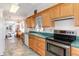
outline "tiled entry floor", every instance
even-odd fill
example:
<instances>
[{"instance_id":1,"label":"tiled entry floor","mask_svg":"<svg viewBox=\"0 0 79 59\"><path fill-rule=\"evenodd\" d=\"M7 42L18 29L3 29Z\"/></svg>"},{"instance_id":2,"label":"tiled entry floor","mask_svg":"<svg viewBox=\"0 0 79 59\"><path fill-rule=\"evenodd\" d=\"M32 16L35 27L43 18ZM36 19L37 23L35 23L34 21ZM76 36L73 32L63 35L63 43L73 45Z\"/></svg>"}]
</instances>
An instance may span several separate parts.
<instances>
[{"instance_id":1,"label":"tiled entry floor","mask_svg":"<svg viewBox=\"0 0 79 59\"><path fill-rule=\"evenodd\" d=\"M19 41L18 45L15 39L12 43L12 40L10 39L6 39L6 45L5 43L6 47L5 52L4 51L4 56L40 56L38 54L33 51L29 48L24 45L22 45Z\"/></svg>"}]
</instances>

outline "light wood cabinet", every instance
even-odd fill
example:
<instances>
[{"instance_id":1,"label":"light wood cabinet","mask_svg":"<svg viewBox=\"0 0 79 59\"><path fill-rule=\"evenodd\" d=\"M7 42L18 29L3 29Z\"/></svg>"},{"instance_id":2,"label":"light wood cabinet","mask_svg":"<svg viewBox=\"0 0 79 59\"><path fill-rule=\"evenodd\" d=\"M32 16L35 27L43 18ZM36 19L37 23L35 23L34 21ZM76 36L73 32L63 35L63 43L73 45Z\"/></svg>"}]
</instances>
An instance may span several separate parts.
<instances>
[{"instance_id":1,"label":"light wood cabinet","mask_svg":"<svg viewBox=\"0 0 79 59\"><path fill-rule=\"evenodd\" d=\"M71 16L74 16L75 20L75 26L79 26L79 3L62 3L60 4L59 4L55 6L50 8L38 13L38 14L36 15L41 16L43 17L42 22L42 26L45 27L54 27L54 21L52 22L50 21L56 19L54 18L59 18ZM26 24L27 22L27 27L31 27L34 28L35 26L35 20L36 22L34 15L33 15L25 20L27 20Z\"/></svg>"},{"instance_id":2,"label":"light wood cabinet","mask_svg":"<svg viewBox=\"0 0 79 59\"><path fill-rule=\"evenodd\" d=\"M79 26L79 3L74 3L74 11L75 23L76 26Z\"/></svg>"},{"instance_id":3,"label":"light wood cabinet","mask_svg":"<svg viewBox=\"0 0 79 59\"><path fill-rule=\"evenodd\" d=\"M60 9L59 5L61 4L59 4L55 6L50 8L51 10L50 15L53 21L54 18L59 18L60 16Z\"/></svg>"},{"instance_id":4,"label":"light wood cabinet","mask_svg":"<svg viewBox=\"0 0 79 59\"><path fill-rule=\"evenodd\" d=\"M44 39L37 37L40 38L36 41L38 41L37 50L40 55L44 56L45 54L45 47L46 43L45 45L45 39Z\"/></svg>"},{"instance_id":5,"label":"light wood cabinet","mask_svg":"<svg viewBox=\"0 0 79 59\"><path fill-rule=\"evenodd\" d=\"M26 18L26 26L29 27L31 26L29 17L27 20Z\"/></svg>"},{"instance_id":6,"label":"light wood cabinet","mask_svg":"<svg viewBox=\"0 0 79 59\"><path fill-rule=\"evenodd\" d=\"M35 26L35 17L33 16L30 17L26 19L26 24L28 28L34 28Z\"/></svg>"},{"instance_id":7,"label":"light wood cabinet","mask_svg":"<svg viewBox=\"0 0 79 59\"><path fill-rule=\"evenodd\" d=\"M79 48L72 47L71 50L71 55L74 56L79 56Z\"/></svg>"},{"instance_id":8,"label":"light wood cabinet","mask_svg":"<svg viewBox=\"0 0 79 59\"><path fill-rule=\"evenodd\" d=\"M60 4L57 5L51 8L51 13L52 19L57 18L61 17L60 16L60 5L59 7Z\"/></svg>"},{"instance_id":9,"label":"light wood cabinet","mask_svg":"<svg viewBox=\"0 0 79 59\"><path fill-rule=\"evenodd\" d=\"M37 46L37 42L36 38L32 35L30 35L29 38L29 47L33 49L35 51L38 49L36 48Z\"/></svg>"},{"instance_id":10,"label":"light wood cabinet","mask_svg":"<svg viewBox=\"0 0 79 59\"><path fill-rule=\"evenodd\" d=\"M45 55L45 39L43 39L39 37L32 35L30 35L29 39L30 37L29 42L29 47L31 48L40 55L43 56Z\"/></svg>"},{"instance_id":11,"label":"light wood cabinet","mask_svg":"<svg viewBox=\"0 0 79 59\"><path fill-rule=\"evenodd\" d=\"M60 15L61 17L72 16L74 15L73 12L74 14L73 9L73 3L62 3L60 6Z\"/></svg>"},{"instance_id":12,"label":"light wood cabinet","mask_svg":"<svg viewBox=\"0 0 79 59\"><path fill-rule=\"evenodd\" d=\"M43 15L41 15L43 18L42 23L43 25L41 26L46 27L51 27L52 25L51 19L49 14L48 11L41 14Z\"/></svg>"},{"instance_id":13,"label":"light wood cabinet","mask_svg":"<svg viewBox=\"0 0 79 59\"><path fill-rule=\"evenodd\" d=\"M30 40L29 38L29 47L34 48L34 42L33 44L34 40L33 36L29 36Z\"/></svg>"},{"instance_id":14,"label":"light wood cabinet","mask_svg":"<svg viewBox=\"0 0 79 59\"><path fill-rule=\"evenodd\" d=\"M52 21L54 16L52 12L51 13L51 8L49 8L45 10L39 13L38 12L38 16L42 16L42 27L54 27L54 22L51 22L51 19Z\"/></svg>"}]
</instances>

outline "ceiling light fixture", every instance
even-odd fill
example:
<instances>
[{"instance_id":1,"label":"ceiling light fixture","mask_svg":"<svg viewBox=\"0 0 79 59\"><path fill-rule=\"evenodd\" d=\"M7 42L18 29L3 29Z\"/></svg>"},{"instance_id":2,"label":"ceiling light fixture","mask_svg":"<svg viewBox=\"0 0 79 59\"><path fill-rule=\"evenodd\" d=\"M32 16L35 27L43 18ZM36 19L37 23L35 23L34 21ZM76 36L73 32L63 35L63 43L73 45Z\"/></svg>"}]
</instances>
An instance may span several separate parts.
<instances>
[{"instance_id":1,"label":"ceiling light fixture","mask_svg":"<svg viewBox=\"0 0 79 59\"><path fill-rule=\"evenodd\" d=\"M18 12L17 11L20 7L18 5L14 4L12 6L11 4L10 12L14 13Z\"/></svg>"}]
</instances>

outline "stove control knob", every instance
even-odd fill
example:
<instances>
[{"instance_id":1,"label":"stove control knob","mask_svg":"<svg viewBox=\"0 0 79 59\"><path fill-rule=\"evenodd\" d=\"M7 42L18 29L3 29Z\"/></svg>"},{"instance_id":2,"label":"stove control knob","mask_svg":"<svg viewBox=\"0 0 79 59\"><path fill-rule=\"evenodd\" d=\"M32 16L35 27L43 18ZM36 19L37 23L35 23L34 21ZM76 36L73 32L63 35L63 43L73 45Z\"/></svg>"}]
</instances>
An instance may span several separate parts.
<instances>
[{"instance_id":1,"label":"stove control knob","mask_svg":"<svg viewBox=\"0 0 79 59\"><path fill-rule=\"evenodd\" d=\"M74 34L74 32L71 33Z\"/></svg>"}]
</instances>

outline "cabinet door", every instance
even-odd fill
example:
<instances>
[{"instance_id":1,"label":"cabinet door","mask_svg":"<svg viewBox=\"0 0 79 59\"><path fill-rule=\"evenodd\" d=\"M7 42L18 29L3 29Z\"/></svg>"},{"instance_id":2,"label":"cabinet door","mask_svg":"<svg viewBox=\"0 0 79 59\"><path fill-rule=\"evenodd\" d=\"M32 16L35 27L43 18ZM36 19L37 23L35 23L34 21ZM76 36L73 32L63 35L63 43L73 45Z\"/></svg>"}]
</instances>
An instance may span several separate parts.
<instances>
[{"instance_id":1,"label":"cabinet door","mask_svg":"<svg viewBox=\"0 0 79 59\"><path fill-rule=\"evenodd\" d=\"M30 19L26 19L26 24L28 28L31 26Z\"/></svg>"},{"instance_id":2,"label":"cabinet door","mask_svg":"<svg viewBox=\"0 0 79 59\"><path fill-rule=\"evenodd\" d=\"M45 55L45 39L40 38L36 36L30 35L29 39L30 37L29 43L29 47L33 49L34 51L43 56Z\"/></svg>"},{"instance_id":3,"label":"cabinet door","mask_svg":"<svg viewBox=\"0 0 79 59\"><path fill-rule=\"evenodd\" d=\"M33 16L32 15L31 19L30 23L31 21L31 27L34 28L35 26L35 17Z\"/></svg>"},{"instance_id":4,"label":"cabinet door","mask_svg":"<svg viewBox=\"0 0 79 59\"><path fill-rule=\"evenodd\" d=\"M51 15L50 15L52 19L57 18L61 17L60 16L60 4L57 5L51 8Z\"/></svg>"},{"instance_id":5,"label":"cabinet door","mask_svg":"<svg viewBox=\"0 0 79 59\"><path fill-rule=\"evenodd\" d=\"M71 55L74 56L79 56L79 48L72 47L71 50Z\"/></svg>"},{"instance_id":6,"label":"cabinet door","mask_svg":"<svg viewBox=\"0 0 79 59\"><path fill-rule=\"evenodd\" d=\"M30 34L29 39L29 47L33 49L34 47L34 40L32 36Z\"/></svg>"},{"instance_id":7,"label":"cabinet door","mask_svg":"<svg viewBox=\"0 0 79 59\"><path fill-rule=\"evenodd\" d=\"M62 17L71 16L75 15L73 13L73 3L64 3L60 5L60 13L61 15L60 16Z\"/></svg>"},{"instance_id":8,"label":"cabinet door","mask_svg":"<svg viewBox=\"0 0 79 59\"><path fill-rule=\"evenodd\" d=\"M37 52L38 50L37 51L38 45L38 40L36 36L32 36L34 37L34 39L33 46L34 44L33 50Z\"/></svg>"},{"instance_id":9,"label":"cabinet door","mask_svg":"<svg viewBox=\"0 0 79 59\"><path fill-rule=\"evenodd\" d=\"M75 23L76 26L79 26L79 3L74 3L74 11Z\"/></svg>"},{"instance_id":10,"label":"cabinet door","mask_svg":"<svg viewBox=\"0 0 79 59\"><path fill-rule=\"evenodd\" d=\"M29 39L30 37L29 43L29 47L33 49L35 51L37 51L37 42L38 44L36 37L37 36L30 35Z\"/></svg>"},{"instance_id":11,"label":"cabinet door","mask_svg":"<svg viewBox=\"0 0 79 59\"><path fill-rule=\"evenodd\" d=\"M27 27L30 28L34 28L35 26L35 17L32 16L26 19Z\"/></svg>"},{"instance_id":12,"label":"cabinet door","mask_svg":"<svg viewBox=\"0 0 79 59\"><path fill-rule=\"evenodd\" d=\"M38 47L40 47L40 49L45 50L45 40L41 38L40 39L39 41L38 39L38 44L39 42Z\"/></svg>"},{"instance_id":13,"label":"cabinet door","mask_svg":"<svg viewBox=\"0 0 79 59\"><path fill-rule=\"evenodd\" d=\"M39 38L38 41L38 46L37 50L40 55L43 56L45 55L45 39Z\"/></svg>"},{"instance_id":14,"label":"cabinet door","mask_svg":"<svg viewBox=\"0 0 79 59\"><path fill-rule=\"evenodd\" d=\"M48 10L47 12L43 12L41 16L43 17L42 25L43 24L42 26L45 27L51 27L52 25L51 18L49 16L51 15L48 14Z\"/></svg>"}]
</instances>

